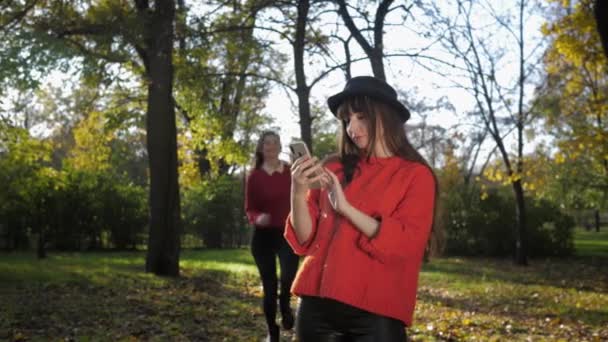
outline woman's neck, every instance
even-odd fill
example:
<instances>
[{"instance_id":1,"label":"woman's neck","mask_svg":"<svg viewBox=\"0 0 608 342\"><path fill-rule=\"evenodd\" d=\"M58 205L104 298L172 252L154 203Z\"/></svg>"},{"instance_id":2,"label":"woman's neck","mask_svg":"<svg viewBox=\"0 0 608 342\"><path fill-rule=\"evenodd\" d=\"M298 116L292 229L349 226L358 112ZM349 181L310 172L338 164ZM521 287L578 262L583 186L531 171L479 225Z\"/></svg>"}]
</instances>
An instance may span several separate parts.
<instances>
[{"instance_id":1,"label":"woman's neck","mask_svg":"<svg viewBox=\"0 0 608 342\"><path fill-rule=\"evenodd\" d=\"M392 157L394 154L387 148L385 143L381 141L376 143L374 150L372 154L373 157L381 158L385 158Z\"/></svg>"},{"instance_id":2,"label":"woman's neck","mask_svg":"<svg viewBox=\"0 0 608 342\"><path fill-rule=\"evenodd\" d=\"M281 165L281 161L277 158L273 158L275 159L265 159L263 163L263 167L264 167L267 169L276 169L280 167Z\"/></svg>"}]
</instances>

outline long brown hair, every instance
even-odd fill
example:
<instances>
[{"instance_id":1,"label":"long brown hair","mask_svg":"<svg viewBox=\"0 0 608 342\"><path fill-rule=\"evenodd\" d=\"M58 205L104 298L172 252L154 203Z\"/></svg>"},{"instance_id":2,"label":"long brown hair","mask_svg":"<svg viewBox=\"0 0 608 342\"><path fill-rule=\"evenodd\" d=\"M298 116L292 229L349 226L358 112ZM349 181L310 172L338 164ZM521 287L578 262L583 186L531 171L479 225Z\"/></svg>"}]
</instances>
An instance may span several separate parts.
<instances>
[{"instance_id":1,"label":"long brown hair","mask_svg":"<svg viewBox=\"0 0 608 342\"><path fill-rule=\"evenodd\" d=\"M350 183L357 169L358 162L362 158L370 159L378 141L377 137L378 125L381 125L385 146L391 154L413 162L419 163L427 167L432 174L435 181L435 199L431 235L427 249L427 253L434 255L438 254L442 248L443 238L443 232L439 224L437 203L439 198L438 180L433 170L425 159L410 143L406 134L404 124L396 111L393 107L366 96L357 96L346 99L338 108L337 115L341 123L341 128L338 142L339 158L342 165L346 184ZM362 155L360 150L347 134L347 121L352 113L359 113L365 118L368 125L369 144L366 154Z\"/></svg>"},{"instance_id":2,"label":"long brown hair","mask_svg":"<svg viewBox=\"0 0 608 342\"><path fill-rule=\"evenodd\" d=\"M264 161L263 150L264 139L269 136L274 136L278 138L280 143L280 138L279 134L273 131L264 131L260 136L260 137L257 142L254 155L253 165L253 169L259 169L262 165Z\"/></svg>"}]
</instances>

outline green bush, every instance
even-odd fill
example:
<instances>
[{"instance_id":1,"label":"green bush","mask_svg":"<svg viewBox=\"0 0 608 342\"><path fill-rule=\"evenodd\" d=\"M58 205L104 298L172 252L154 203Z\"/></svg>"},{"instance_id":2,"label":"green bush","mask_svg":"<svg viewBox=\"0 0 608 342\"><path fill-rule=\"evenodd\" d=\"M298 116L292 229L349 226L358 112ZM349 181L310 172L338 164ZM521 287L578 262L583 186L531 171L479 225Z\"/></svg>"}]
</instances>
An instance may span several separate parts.
<instances>
[{"instance_id":1,"label":"green bush","mask_svg":"<svg viewBox=\"0 0 608 342\"><path fill-rule=\"evenodd\" d=\"M182 207L184 233L199 236L203 242L204 246L210 248L237 247L245 243L248 230L244 217L243 200L243 180L229 175L223 175L203 182L183 192Z\"/></svg>"},{"instance_id":2,"label":"green bush","mask_svg":"<svg viewBox=\"0 0 608 342\"><path fill-rule=\"evenodd\" d=\"M447 195L443 197L446 214L446 253L450 255L485 255L489 256L504 255L510 252L511 248L512 234L510 227L503 223L511 221L506 218L512 211L512 206L495 192L490 192L487 199L481 201L479 189L473 187L469 188L463 187L451 190Z\"/></svg>"},{"instance_id":3,"label":"green bush","mask_svg":"<svg viewBox=\"0 0 608 342\"><path fill-rule=\"evenodd\" d=\"M63 222L54 226L56 229L52 241L57 249L67 250L82 249L94 249L111 247L118 249L134 249L136 245L142 243L143 235L148 219L147 192L143 187L135 185L108 173L73 172L68 175L62 198L61 208L58 212ZM104 241L103 236L109 236L109 241Z\"/></svg>"},{"instance_id":4,"label":"green bush","mask_svg":"<svg viewBox=\"0 0 608 342\"><path fill-rule=\"evenodd\" d=\"M442 197L445 219L444 219L447 238L445 252L450 255L487 256L508 256L513 254L515 241L513 230L515 223L515 203L511 192L509 188L491 189L487 194L487 198L481 199L479 187L459 185L443 193ZM572 231L574 227L574 222L572 218L562 213L558 207L546 201L539 201L526 197L527 239L529 256L561 256L570 255L573 250Z\"/></svg>"},{"instance_id":5,"label":"green bush","mask_svg":"<svg viewBox=\"0 0 608 342\"><path fill-rule=\"evenodd\" d=\"M79 250L109 247L122 248L133 248L142 239L147 219L147 193L142 186L133 185L125 176L118 176L115 171L93 171L75 170L69 167L59 170L51 163L53 147L50 141L32 138L27 130L11 127L0 122L0 217L2 248L9 249L19 249L31 247L31 241L46 247L62 250Z\"/></svg>"},{"instance_id":6,"label":"green bush","mask_svg":"<svg viewBox=\"0 0 608 342\"><path fill-rule=\"evenodd\" d=\"M8 238L7 249L20 249L31 247L30 241L34 240L34 235L43 234L46 248L69 251L112 247L120 249L133 248L142 241L145 227L147 223L147 195L144 188L130 184L108 174L98 174L87 172L73 171L69 172L56 173L53 177L45 176L32 177L27 183L20 184L19 189L11 189L14 194L0 209L0 219L6 226ZM109 241L104 241L103 235L109 236Z\"/></svg>"},{"instance_id":7,"label":"green bush","mask_svg":"<svg viewBox=\"0 0 608 342\"><path fill-rule=\"evenodd\" d=\"M575 226L574 218L561 212L556 205L548 201L541 200L532 202L528 210L529 242L529 251L531 256L563 256L570 255L574 252L573 235L573 230Z\"/></svg>"}]
</instances>

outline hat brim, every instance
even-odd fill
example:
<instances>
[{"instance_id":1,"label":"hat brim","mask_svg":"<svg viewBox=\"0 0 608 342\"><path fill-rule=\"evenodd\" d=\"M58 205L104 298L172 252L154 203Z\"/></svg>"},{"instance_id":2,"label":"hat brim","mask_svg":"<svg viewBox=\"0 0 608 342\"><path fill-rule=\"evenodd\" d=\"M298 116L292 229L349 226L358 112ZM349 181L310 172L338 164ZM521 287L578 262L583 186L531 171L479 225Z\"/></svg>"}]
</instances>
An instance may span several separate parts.
<instances>
[{"instance_id":1,"label":"hat brim","mask_svg":"<svg viewBox=\"0 0 608 342\"><path fill-rule=\"evenodd\" d=\"M387 104L397 110L397 114L399 115L403 122L407 121L411 117L409 110L400 102L394 99L388 98L382 94L376 94L368 90L359 92L350 90L345 90L328 98L327 102L331 112L336 116L339 106L347 99L351 97L358 96L368 96L383 103Z\"/></svg>"}]
</instances>

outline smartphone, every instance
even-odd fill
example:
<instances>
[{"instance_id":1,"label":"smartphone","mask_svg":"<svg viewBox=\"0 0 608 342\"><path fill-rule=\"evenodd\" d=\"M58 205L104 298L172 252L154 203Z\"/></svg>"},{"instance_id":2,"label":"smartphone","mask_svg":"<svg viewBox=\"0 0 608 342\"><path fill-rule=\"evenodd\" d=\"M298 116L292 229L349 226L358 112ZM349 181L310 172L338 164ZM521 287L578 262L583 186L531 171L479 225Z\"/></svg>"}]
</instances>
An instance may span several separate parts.
<instances>
[{"instance_id":1,"label":"smartphone","mask_svg":"<svg viewBox=\"0 0 608 342\"><path fill-rule=\"evenodd\" d=\"M307 156L312 159L312 157L305 143L301 141L297 141L290 144L289 147L291 152L292 158L292 162L299 158L303 156ZM313 189L319 188L323 185L318 181L314 181L309 187ZM309 178L315 177L319 173L315 172Z\"/></svg>"}]
</instances>

